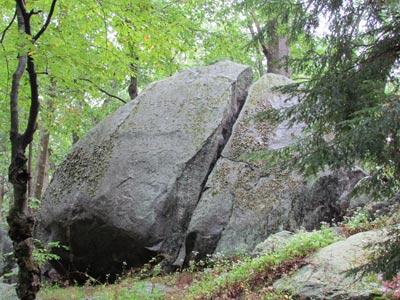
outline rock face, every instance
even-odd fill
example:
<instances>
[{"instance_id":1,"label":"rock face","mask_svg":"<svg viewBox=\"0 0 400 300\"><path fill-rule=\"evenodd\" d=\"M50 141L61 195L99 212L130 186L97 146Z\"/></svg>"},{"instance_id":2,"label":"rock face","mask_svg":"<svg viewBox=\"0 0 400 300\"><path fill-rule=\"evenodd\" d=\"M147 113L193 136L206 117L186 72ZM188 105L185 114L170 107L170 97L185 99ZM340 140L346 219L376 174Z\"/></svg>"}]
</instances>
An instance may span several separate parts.
<instances>
[{"instance_id":1,"label":"rock face","mask_svg":"<svg viewBox=\"0 0 400 300\"><path fill-rule=\"evenodd\" d=\"M16 288L15 284L8 284L0 282L0 291L1 299L4 300L18 300L18 298L16 292Z\"/></svg>"},{"instance_id":2,"label":"rock face","mask_svg":"<svg viewBox=\"0 0 400 300\"><path fill-rule=\"evenodd\" d=\"M290 291L296 298L313 300L322 299L327 300L350 299L372 299L374 295L380 294L380 286L378 282L366 277L359 276L359 274L349 274L350 270L364 265L368 260L368 252L365 248L366 245L384 241L387 236L384 231L371 231L360 233L352 236L345 240L337 242L320 250L308 260L308 264L298 270L293 274L277 281L274 285L275 289Z\"/></svg>"},{"instance_id":3,"label":"rock face","mask_svg":"<svg viewBox=\"0 0 400 300\"><path fill-rule=\"evenodd\" d=\"M252 254L255 256L268 254L283 249L290 241L293 237L293 233L288 231L281 231L279 232L271 235L264 241L258 244L254 249Z\"/></svg>"},{"instance_id":4,"label":"rock face","mask_svg":"<svg viewBox=\"0 0 400 300\"><path fill-rule=\"evenodd\" d=\"M269 73L253 84L245 100L251 80L250 68L230 62L221 62L207 67L188 70L150 86L134 102L130 102L97 126L77 144L56 173L44 196L36 235L43 241L57 240L69 247L69 251L58 249L62 264L54 265L60 273L75 274L86 273L97 278L120 272L122 268L142 265L156 255L163 255L166 266L180 266L189 260L194 250L202 255L218 252L229 254L242 251L251 253L257 244L263 241L271 234L284 230L294 231L300 227L311 229L318 227L320 223L339 219L343 213L342 202L349 204L348 193L360 175L356 172L326 173L311 181L294 172L288 172L277 166L271 167L263 160L256 157L254 153L276 150L288 145L301 134L303 126L299 124L289 128L286 123L278 124L262 119L261 113L269 109L274 110L297 104L295 99L289 99L275 88L292 82L284 76Z\"/></svg>"},{"instance_id":5,"label":"rock face","mask_svg":"<svg viewBox=\"0 0 400 300\"><path fill-rule=\"evenodd\" d=\"M274 74L266 74L252 86L245 104L233 129L232 135L209 177L204 191L191 220L186 239L186 256L195 250L200 256L215 252L234 253L239 251L251 252L257 244L265 240L270 234L283 230L293 231L301 227L312 229L318 227L322 221L329 222L342 216L338 198L353 184L350 178L353 174L337 174L331 173L323 174L313 182L306 182L303 176L285 171L278 167L271 167L263 160L252 159L251 154L261 150L275 150L288 145L301 134L303 126L299 124L289 128L286 123L275 124L270 121L260 121L260 113L269 109L278 109L296 104L296 99L289 99L274 88L291 83L286 77Z\"/></svg>"},{"instance_id":6,"label":"rock face","mask_svg":"<svg viewBox=\"0 0 400 300\"><path fill-rule=\"evenodd\" d=\"M0 278L4 281L9 281L10 278L3 278L3 275L8 274L16 267L16 263L13 254L13 247L12 242L7 233L6 229L1 226L3 225L0 225Z\"/></svg>"},{"instance_id":7,"label":"rock face","mask_svg":"<svg viewBox=\"0 0 400 300\"><path fill-rule=\"evenodd\" d=\"M133 102L128 103L107 119L95 127L84 139L80 140L55 174L44 196L36 235L44 241L57 240L70 248L68 252L60 250L62 270L58 265L59 272L86 272L95 277L118 273L124 265L137 266L146 262L157 253L162 253L170 264L174 262L184 240L186 231L207 177L229 137L232 127L245 100L252 77L249 67L229 62L221 62L210 66L187 70L151 85Z\"/></svg>"}]
</instances>

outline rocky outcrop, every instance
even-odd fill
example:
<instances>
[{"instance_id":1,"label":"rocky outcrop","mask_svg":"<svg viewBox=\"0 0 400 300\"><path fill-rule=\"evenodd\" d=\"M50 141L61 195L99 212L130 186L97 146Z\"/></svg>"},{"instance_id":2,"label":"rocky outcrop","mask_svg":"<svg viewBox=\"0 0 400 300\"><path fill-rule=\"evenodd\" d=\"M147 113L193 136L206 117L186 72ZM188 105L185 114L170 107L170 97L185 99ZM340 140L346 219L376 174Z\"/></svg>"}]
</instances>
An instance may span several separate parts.
<instances>
[{"instance_id":1,"label":"rocky outcrop","mask_svg":"<svg viewBox=\"0 0 400 300\"><path fill-rule=\"evenodd\" d=\"M0 224L0 280L7 282L12 281L16 278L11 278L10 274L16 266L16 262L14 258L13 251L13 247L11 239L9 237L5 225L3 228L3 224Z\"/></svg>"},{"instance_id":2,"label":"rocky outcrop","mask_svg":"<svg viewBox=\"0 0 400 300\"><path fill-rule=\"evenodd\" d=\"M162 254L169 263L173 264L184 240L187 228L208 176L228 139L233 125L245 100L252 76L248 67L230 62L221 62L207 67L190 69L153 84L137 97L135 102L130 102L97 126L83 139L78 142L56 173L44 196L40 213L37 234L43 241L56 240L69 247L69 251L58 250L61 260L56 266L59 271L79 274L85 272L95 277L118 273L124 266L129 267L141 265L157 254Z\"/></svg>"},{"instance_id":3,"label":"rocky outcrop","mask_svg":"<svg viewBox=\"0 0 400 300\"><path fill-rule=\"evenodd\" d=\"M308 260L307 264L294 273L275 282L274 289L288 291L297 299L314 300L364 299L372 299L374 295L379 295L381 292L380 285L377 278L371 278L363 274L351 272L353 269L358 268L364 265L368 262L368 245L384 241L387 237L386 232L380 230L364 232L352 236L345 240L337 242L320 250Z\"/></svg>"},{"instance_id":4,"label":"rocky outcrop","mask_svg":"<svg viewBox=\"0 0 400 300\"><path fill-rule=\"evenodd\" d=\"M311 230L320 226L320 222L329 222L340 219L342 214L340 203L341 196L350 190L355 183L354 177L359 176L351 172L326 172L315 179L306 181L302 175L282 169L278 166L272 166L265 159L257 159L257 154L279 149L288 145L301 135L303 126L299 123L290 128L286 122L277 124L267 120L260 121L260 114L268 110L276 110L296 104L296 98L290 99L275 88L292 82L284 76L273 74L266 74L252 86L245 104L233 129L232 135L210 175L201 198L192 217L187 235L185 252L187 256L193 251L200 256L215 252L230 254L240 251L251 252L257 244L265 240L269 235L282 230L293 231L301 227ZM181 260L185 256L181 252Z\"/></svg>"},{"instance_id":5,"label":"rocky outcrop","mask_svg":"<svg viewBox=\"0 0 400 300\"><path fill-rule=\"evenodd\" d=\"M194 250L201 256L217 252L228 254L244 251L251 253L257 244L265 240L269 235L282 230L294 231L300 227L311 229L319 227L320 223L340 220L344 207L349 206L349 192L362 174L358 172L327 172L309 181L300 174L286 170L258 157L262 154L287 146L302 133L303 126L299 124L289 127L286 122L278 123L262 119L262 113L268 110L276 110L297 104L295 98L289 99L275 88L292 82L284 76L269 73L253 84L245 101L251 78L250 68L230 62L221 62L210 66L183 71L170 78L153 84L140 95L97 126L83 139L78 142L56 173L44 196L36 232L42 241L57 240L68 247L69 251L59 248L60 263L54 264L59 272L71 274L88 273L96 278L117 273L126 267L140 266L156 255L162 255L166 266L180 266L189 260Z\"/></svg>"},{"instance_id":6,"label":"rocky outcrop","mask_svg":"<svg viewBox=\"0 0 400 300\"><path fill-rule=\"evenodd\" d=\"M16 288L15 284L9 284L1 282L0 283L0 291L1 299L4 300L18 300L18 298L16 292Z\"/></svg>"}]
</instances>

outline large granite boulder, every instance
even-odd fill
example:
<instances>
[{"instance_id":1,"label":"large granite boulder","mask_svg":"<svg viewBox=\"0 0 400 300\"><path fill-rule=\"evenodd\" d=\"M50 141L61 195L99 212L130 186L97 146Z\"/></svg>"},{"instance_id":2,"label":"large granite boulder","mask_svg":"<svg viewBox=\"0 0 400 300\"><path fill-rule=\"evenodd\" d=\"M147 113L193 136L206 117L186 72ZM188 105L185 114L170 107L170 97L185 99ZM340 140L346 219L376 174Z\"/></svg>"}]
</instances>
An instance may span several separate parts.
<instances>
[{"instance_id":1,"label":"large granite boulder","mask_svg":"<svg viewBox=\"0 0 400 300\"><path fill-rule=\"evenodd\" d=\"M230 254L240 251L250 253L257 244L265 240L269 235L282 230L293 231L301 227L311 230L319 227L321 222L330 222L334 219L338 221L343 213L340 204L341 195L350 190L356 181L352 179L358 175L351 172L328 172L321 174L313 180L307 180L300 174L282 169L278 166L272 166L262 159L256 159L254 153L277 150L288 145L301 135L304 126L298 123L290 128L286 122L276 123L260 118L261 113L269 109L276 110L296 104L297 98L289 99L276 88L293 82L284 76L273 74L266 74L251 87L245 104L235 124L230 138L208 179L203 193L191 219L186 239L185 248L181 250L180 257L181 262L186 261L193 251L199 257L215 252Z\"/></svg>"},{"instance_id":2,"label":"large granite boulder","mask_svg":"<svg viewBox=\"0 0 400 300\"><path fill-rule=\"evenodd\" d=\"M289 99L275 88L292 82L282 75L267 74L253 84L246 100L247 91L251 81L250 68L230 62L221 62L210 66L187 70L150 86L134 101L127 104L97 126L83 139L77 143L65 161L57 171L45 194L39 217L36 234L44 242L58 240L70 249L58 248L61 261L53 265L60 273L75 274L87 273L98 278L119 272L124 268L142 265L158 254L164 257L165 266L180 266L191 258L191 253L196 252L201 256L217 252L231 254L243 251L249 253L271 234L284 230L293 231L301 227L312 229L319 227L321 222L339 221L349 203L349 193L359 178L365 175L361 172L326 172L310 180L295 172L290 172L278 166L272 166L254 154L284 148L303 133L302 123L289 128L287 122L275 123L262 118L262 113L269 109L276 110L296 104L297 98Z\"/></svg>"},{"instance_id":3,"label":"large granite boulder","mask_svg":"<svg viewBox=\"0 0 400 300\"><path fill-rule=\"evenodd\" d=\"M381 286L376 277L372 278L366 274L353 272L354 268L360 268L368 262L369 250L367 246L384 241L387 237L385 231L380 230L357 233L345 240L334 243L320 250L308 260L307 264L292 274L280 279L274 283L274 289L288 291L298 299L320 300L359 299L372 299L374 295L378 295L382 293Z\"/></svg>"},{"instance_id":4,"label":"large granite boulder","mask_svg":"<svg viewBox=\"0 0 400 300\"><path fill-rule=\"evenodd\" d=\"M80 274L86 272L94 278L117 273L125 266L129 267L141 265L157 254L162 254L170 264L174 262L184 240L187 228L208 176L228 139L233 125L245 100L252 77L249 67L226 61L205 67L189 69L164 80L154 83L133 101L124 106L89 132L87 136L78 142L55 174L44 196L36 232L37 236L44 241L57 240L68 247L69 251L59 249L60 261L54 265L59 271Z\"/></svg>"}]
</instances>

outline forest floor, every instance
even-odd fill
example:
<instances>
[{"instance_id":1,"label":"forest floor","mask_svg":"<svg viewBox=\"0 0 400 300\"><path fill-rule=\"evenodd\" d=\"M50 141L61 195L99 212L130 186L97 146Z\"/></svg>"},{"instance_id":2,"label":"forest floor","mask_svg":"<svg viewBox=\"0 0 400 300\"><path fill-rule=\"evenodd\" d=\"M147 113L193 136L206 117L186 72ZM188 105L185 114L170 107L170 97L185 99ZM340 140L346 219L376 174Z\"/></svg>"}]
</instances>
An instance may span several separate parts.
<instances>
[{"instance_id":1,"label":"forest floor","mask_svg":"<svg viewBox=\"0 0 400 300\"><path fill-rule=\"evenodd\" d=\"M231 257L212 257L192 263L188 268L169 274L162 274L160 265L149 265L125 275L112 284L94 284L90 280L85 286L44 286L39 295L39 300L143 300L164 299L168 300L179 299L242 299L255 300L292 299L291 293L275 290L272 285L276 280L306 264L305 258L319 249L356 233L381 228L392 222L392 217L384 216L371 221L362 210L334 229L323 226L320 230L311 232L299 231L290 240L287 244L273 251L254 257L243 256ZM396 211L396 218L400 215Z\"/></svg>"}]
</instances>

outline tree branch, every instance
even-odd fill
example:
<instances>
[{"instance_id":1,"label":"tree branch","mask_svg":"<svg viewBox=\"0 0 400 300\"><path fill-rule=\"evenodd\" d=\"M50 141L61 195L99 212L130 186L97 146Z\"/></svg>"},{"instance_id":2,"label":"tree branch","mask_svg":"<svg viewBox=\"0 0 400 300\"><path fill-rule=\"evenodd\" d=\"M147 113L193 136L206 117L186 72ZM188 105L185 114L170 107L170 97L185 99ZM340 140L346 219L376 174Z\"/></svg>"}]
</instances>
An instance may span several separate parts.
<instances>
[{"instance_id":1,"label":"tree branch","mask_svg":"<svg viewBox=\"0 0 400 300\"><path fill-rule=\"evenodd\" d=\"M24 19L25 22L28 17L28 14L25 7L25 0L16 0L17 6L21 11L22 16Z\"/></svg>"},{"instance_id":2,"label":"tree branch","mask_svg":"<svg viewBox=\"0 0 400 300\"><path fill-rule=\"evenodd\" d=\"M19 91L20 81L25 70L27 61L27 57L24 55L20 55L18 59L18 63L17 68L12 77L12 81L10 97L11 124L10 137L12 143L17 142L18 137L19 125L18 99Z\"/></svg>"},{"instance_id":3,"label":"tree branch","mask_svg":"<svg viewBox=\"0 0 400 300\"><path fill-rule=\"evenodd\" d=\"M44 24L37 34L33 37L33 42L37 41L40 37L45 31L50 23L52 17L55 9L55 7L57 0L53 0L50 8L49 13L46 20Z\"/></svg>"},{"instance_id":4,"label":"tree branch","mask_svg":"<svg viewBox=\"0 0 400 300\"><path fill-rule=\"evenodd\" d=\"M39 97L37 78L37 76L32 56L28 56L27 63L27 69L29 77L29 81L31 89L31 102L28 120L27 126L25 131L23 135L23 146L25 147L30 144L33 138L33 135L36 129L36 124L40 106Z\"/></svg>"},{"instance_id":5,"label":"tree branch","mask_svg":"<svg viewBox=\"0 0 400 300\"><path fill-rule=\"evenodd\" d=\"M12 25L15 20L17 15L17 11L15 11L14 15L10 22L7 26L2 33L0 40L1 45L2 44L4 40L6 33Z\"/></svg>"},{"instance_id":6,"label":"tree branch","mask_svg":"<svg viewBox=\"0 0 400 300\"><path fill-rule=\"evenodd\" d=\"M265 42L264 37L264 31L261 27L254 13L255 12L250 12L250 14L256 27L257 32L253 38L253 39L257 39L261 47L261 49L264 55L267 60L267 62L270 61L271 57L271 54L269 49ZM252 35L254 32L253 30Z\"/></svg>"},{"instance_id":7,"label":"tree branch","mask_svg":"<svg viewBox=\"0 0 400 300\"><path fill-rule=\"evenodd\" d=\"M124 103L127 103L127 101L123 99L118 96L112 94L100 87L92 81L90 79L84 78L79 78L79 80L85 81L91 84L95 87L101 92L105 94L110 97L114 98Z\"/></svg>"},{"instance_id":8,"label":"tree branch","mask_svg":"<svg viewBox=\"0 0 400 300\"><path fill-rule=\"evenodd\" d=\"M27 57L25 54L21 55L21 53L18 57L18 62L17 67L14 73L13 72L12 80L10 96L10 120L11 124L10 131L10 137L12 149L12 157L15 157L17 149L19 142L19 118L18 103L20 83L22 77L26 67L27 61ZM25 26L23 14L20 4L18 3L16 7L16 11L18 23L18 29L20 32L24 32Z\"/></svg>"},{"instance_id":9,"label":"tree branch","mask_svg":"<svg viewBox=\"0 0 400 300\"><path fill-rule=\"evenodd\" d=\"M28 120L27 126L22 138L23 148L27 147L31 142L33 138L34 133L36 129L36 123L40 107L38 86L37 77L34 61L32 56L27 56L27 69L29 77L29 81L31 93L31 102ZM44 24L37 34L32 38L32 44L44 33L48 26L52 18L57 0L53 0L51 6L48 16ZM17 0L18 5L24 7L20 10L26 12L22 14L26 22L25 25L25 33L32 36L31 29L29 25L29 20L30 14L27 14L24 5L23 0Z\"/></svg>"}]
</instances>

